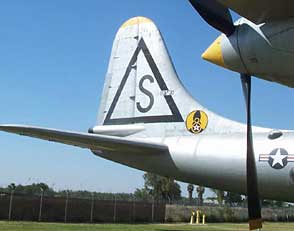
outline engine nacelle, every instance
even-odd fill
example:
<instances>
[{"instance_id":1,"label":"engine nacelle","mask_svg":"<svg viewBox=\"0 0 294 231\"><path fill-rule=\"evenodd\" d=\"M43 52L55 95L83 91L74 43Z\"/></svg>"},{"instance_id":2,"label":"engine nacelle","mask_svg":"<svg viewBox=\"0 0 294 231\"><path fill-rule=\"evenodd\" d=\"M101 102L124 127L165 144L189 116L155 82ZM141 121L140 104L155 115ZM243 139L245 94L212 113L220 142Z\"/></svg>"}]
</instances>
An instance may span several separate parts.
<instances>
[{"instance_id":1,"label":"engine nacelle","mask_svg":"<svg viewBox=\"0 0 294 231\"><path fill-rule=\"evenodd\" d=\"M202 58L213 63L234 71L241 73L248 74L267 80L277 82L290 87L294 87L294 19L290 19L285 21L279 21L257 25L243 18L236 22L237 25L235 33L229 37L227 37L223 34L203 53Z\"/></svg>"}]
</instances>

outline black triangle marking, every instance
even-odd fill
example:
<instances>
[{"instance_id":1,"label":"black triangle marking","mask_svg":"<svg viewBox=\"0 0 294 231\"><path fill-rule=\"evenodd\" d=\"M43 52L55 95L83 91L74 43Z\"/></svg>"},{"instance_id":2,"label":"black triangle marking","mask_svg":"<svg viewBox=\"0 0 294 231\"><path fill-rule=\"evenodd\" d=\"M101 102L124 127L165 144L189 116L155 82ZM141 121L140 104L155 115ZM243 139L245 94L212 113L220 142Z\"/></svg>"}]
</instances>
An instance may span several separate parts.
<instances>
[{"instance_id":1,"label":"black triangle marking","mask_svg":"<svg viewBox=\"0 0 294 231\"><path fill-rule=\"evenodd\" d=\"M158 84L161 90L168 90L168 89L154 60L149 51L143 38L141 38L137 47L131 59L117 91L109 109L104 121L103 125L118 125L122 124L143 123L152 123L175 122L183 122L183 119L171 95L163 95L173 115L146 116L125 118L116 118L112 119L111 116L114 110L123 89L134 64L136 63L139 52L142 51L147 61Z\"/></svg>"}]
</instances>

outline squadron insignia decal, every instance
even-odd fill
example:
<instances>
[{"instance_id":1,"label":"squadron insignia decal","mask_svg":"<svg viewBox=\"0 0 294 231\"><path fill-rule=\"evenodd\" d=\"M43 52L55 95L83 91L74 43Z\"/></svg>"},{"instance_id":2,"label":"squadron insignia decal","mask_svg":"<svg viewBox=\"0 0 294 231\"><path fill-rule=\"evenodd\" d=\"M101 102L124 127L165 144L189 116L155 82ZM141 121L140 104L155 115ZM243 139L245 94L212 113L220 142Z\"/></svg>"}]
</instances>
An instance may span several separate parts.
<instances>
[{"instance_id":1,"label":"squadron insignia decal","mask_svg":"<svg viewBox=\"0 0 294 231\"><path fill-rule=\"evenodd\" d=\"M208 122L208 118L207 114L204 111L198 110L190 112L186 119L186 126L187 130L194 134L198 134L205 130L207 126Z\"/></svg>"},{"instance_id":2,"label":"squadron insignia decal","mask_svg":"<svg viewBox=\"0 0 294 231\"><path fill-rule=\"evenodd\" d=\"M281 148L278 148L271 151L270 154L260 154L259 157L259 161L262 162L268 162L269 165L273 168L278 170L284 168L288 163L289 162L294 162L294 155L292 154L288 154L288 153L285 149Z\"/></svg>"}]
</instances>

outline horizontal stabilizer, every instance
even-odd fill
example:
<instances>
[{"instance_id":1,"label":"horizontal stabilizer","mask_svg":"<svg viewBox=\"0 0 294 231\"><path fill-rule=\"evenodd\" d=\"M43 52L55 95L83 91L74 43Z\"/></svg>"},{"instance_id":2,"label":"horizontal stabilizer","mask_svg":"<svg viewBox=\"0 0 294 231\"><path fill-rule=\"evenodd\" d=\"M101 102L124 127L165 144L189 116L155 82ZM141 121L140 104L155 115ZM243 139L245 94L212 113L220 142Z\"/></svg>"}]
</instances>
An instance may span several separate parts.
<instances>
[{"instance_id":1,"label":"horizontal stabilizer","mask_svg":"<svg viewBox=\"0 0 294 231\"><path fill-rule=\"evenodd\" d=\"M152 154L157 154L164 153L168 151L168 147L162 144L130 140L123 138L115 137L111 136L90 134L86 133L52 129L22 125L0 125L0 131L3 131L16 134L33 137L45 140L57 142L70 145L77 146L82 148L86 148L97 151L122 152L134 153L138 153L142 152Z\"/></svg>"}]
</instances>

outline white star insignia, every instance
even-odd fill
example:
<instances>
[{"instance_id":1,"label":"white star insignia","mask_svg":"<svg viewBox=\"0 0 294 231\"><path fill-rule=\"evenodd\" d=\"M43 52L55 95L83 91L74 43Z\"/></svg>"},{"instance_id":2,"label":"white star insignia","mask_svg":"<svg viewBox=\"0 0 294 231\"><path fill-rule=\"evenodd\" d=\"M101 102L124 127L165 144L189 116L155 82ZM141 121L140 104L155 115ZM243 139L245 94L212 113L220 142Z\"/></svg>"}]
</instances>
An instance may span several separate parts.
<instances>
[{"instance_id":1,"label":"white star insignia","mask_svg":"<svg viewBox=\"0 0 294 231\"><path fill-rule=\"evenodd\" d=\"M194 125L194 130L198 132L202 129L201 128L199 124L195 124L197 125Z\"/></svg>"},{"instance_id":2,"label":"white star insignia","mask_svg":"<svg viewBox=\"0 0 294 231\"><path fill-rule=\"evenodd\" d=\"M284 155L281 155L281 153L280 149L278 149L275 155L270 155L270 159L271 158L273 159L272 166L273 168L276 164L280 164L283 168L284 167L283 160L288 156Z\"/></svg>"}]
</instances>

